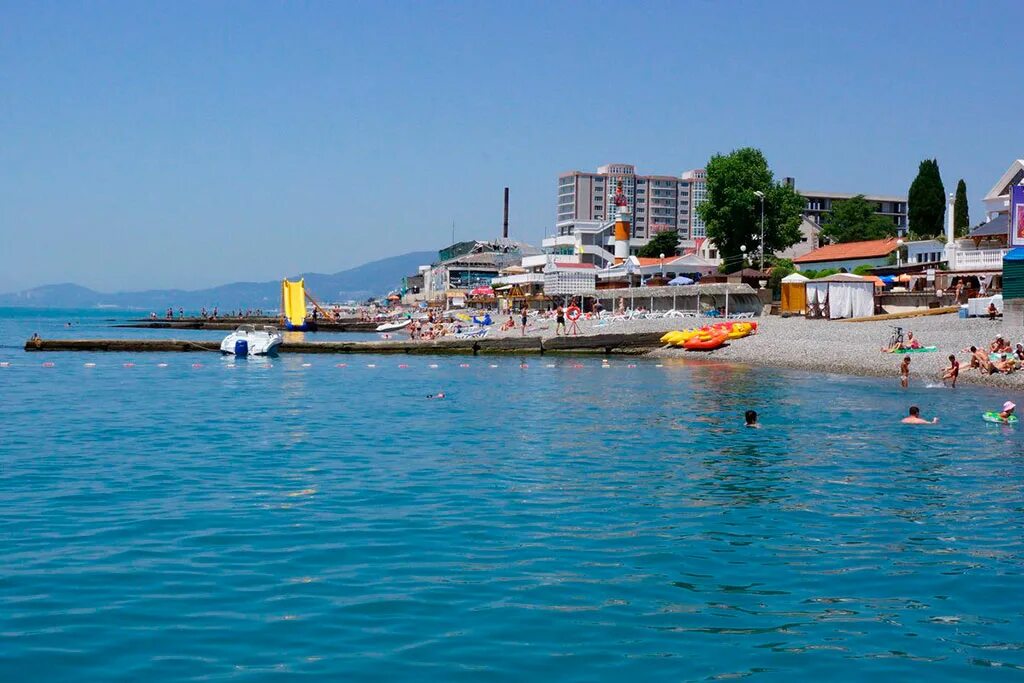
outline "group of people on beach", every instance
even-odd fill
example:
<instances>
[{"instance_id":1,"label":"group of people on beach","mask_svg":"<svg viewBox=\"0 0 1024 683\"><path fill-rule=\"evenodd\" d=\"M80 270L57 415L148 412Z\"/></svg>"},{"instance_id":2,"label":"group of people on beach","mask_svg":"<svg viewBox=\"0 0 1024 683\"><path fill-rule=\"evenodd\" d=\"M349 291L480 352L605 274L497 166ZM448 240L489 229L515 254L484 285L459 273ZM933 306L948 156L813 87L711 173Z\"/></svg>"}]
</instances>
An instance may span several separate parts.
<instances>
[{"instance_id":1,"label":"group of people on beach","mask_svg":"<svg viewBox=\"0 0 1024 683\"><path fill-rule=\"evenodd\" d=\"M1010 374L1024 366L1024 344L1018 343L1014 348L1000 333L991 343L981 348L973 345L962 351L969 354L969 368L990 375L998 373ZM988 421L1007 423L1018 421L1014 414L1016 406L1012 401L1005 401L1001 411L993 411L984 415ZM955 354L950 354L948 358L949 366L943 369L941 379L955 389L960 370L960 363ZM920 350L924 348L914 336L912 332L908 332L906 339L881 350L889 352ZM908 424L936 424L939 418L934 417L930 420L921 417L919 407L913 404L901 422ZM901 360L899 368L900 383L903 388L908 388L910 379L911 355L907 352Z\"/></svg>"},{"instance_id":2,"label":"group of people on beach","mask_svg":"<svg viewBox=\"0 0 1024 683\"><path fill-rule=\"evenodd\" d=\"M1017 343L1015 348L999 334L987 347L979 348L973 345L963 351L970 353L970 367L989 375L999 373L1010 374L1020 369L1024 363L1024 344Z\"/></svg>"},{"instance_id":3,"label":"group of people on beach","mask_svg":"<svg viewBox=\"0 0 1024 683\"><path fill-rule=\"evenodd\" d=\"M236 319L241 318L264 317L264 312L260 309L240 309L230 311L223 317ZM165 312L164 319L168 320L181 319L185 319L185 312L182 306L177 308L177 316L173 307L168 307ZM211 311L204 307L201 309L199 317L203 319L215 320L220 316L218 307L214 306ZM150 319L158 319L157 312L150 312Z\"/></svg>"},{"instance_id":4,"label":"group of people on beach","mask_svg":"<svg viewBox=\"0 0 1024 683\"><path fill-rule=\"evenodd\" d=\"M1001 334L997 334L995 339L990 343L981 347L973 345L961 351L969 355L969 369L975 369L984 374L1011 374L1024 367L1024 344L1018 343L1013 347ZM949 365L942 370L941 381L949 383L955 389L960 370L960 363L955 354L948 355ZM912 332L908 332L906 341L896 346L883 348L883 351L892 352L919 350L923 348ZM911 355L903 355L899 368L899 374L902 388L907 388L909 384L911 361Z\"/></svg>"}]
</instances>

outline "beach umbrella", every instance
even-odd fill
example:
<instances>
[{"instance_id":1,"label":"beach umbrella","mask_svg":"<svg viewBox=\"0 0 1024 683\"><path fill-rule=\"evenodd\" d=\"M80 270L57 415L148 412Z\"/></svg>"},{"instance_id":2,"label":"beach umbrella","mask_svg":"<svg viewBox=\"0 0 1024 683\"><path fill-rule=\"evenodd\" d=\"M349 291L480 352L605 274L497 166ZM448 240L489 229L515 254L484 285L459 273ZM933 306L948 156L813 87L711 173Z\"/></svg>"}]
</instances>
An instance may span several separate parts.
<instances>
[{"instance_id":1,"label":"beach umbrella","mask_svg":"<svg viewBox=\"0 0 1024 683\"><path fill-rule=\"evenodd\" d=\"M684 276L677 276L668 282L668 286L675 286L690 285L694 284L694 280Z\"/></svg>"}]
</instances>

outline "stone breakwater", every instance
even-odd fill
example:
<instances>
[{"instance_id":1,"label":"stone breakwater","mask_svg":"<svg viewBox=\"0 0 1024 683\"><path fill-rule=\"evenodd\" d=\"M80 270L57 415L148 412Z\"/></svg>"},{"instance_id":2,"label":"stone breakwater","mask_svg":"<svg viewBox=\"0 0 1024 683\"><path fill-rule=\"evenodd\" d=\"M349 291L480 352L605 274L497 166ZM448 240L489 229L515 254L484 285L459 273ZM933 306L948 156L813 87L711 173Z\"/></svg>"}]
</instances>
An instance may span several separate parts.
<instances>
[{"instance_id":1,"label":"stone breakwater","mask_svg":"<svg viewBox=\"0 0 1024 683\"><path fill-rule=\"evenodd\" d=\"M889 339L893 326L901 326L904 332L912 331L923 346L938 346L937 351L911 354L911 382L938 382L951 354L955 354L961 363L960 381L984 385L1024 388L1024 371L990 376L968 368L969 354L963 351L972 345L987 347L1000 333L1013 345L1024 342L1024 331L1005 328L1001 320L959 319L954 314L906 319L847 323L843 322L771 317L758 319L759 333L736 341L716 351L699 355L704 360L737 362L751 365L792 368L843 374L891 377L897 382L902 354L881 353L880 349ZM653 356L679 358L698 355L681 349L669 348L652 352Z\"/></svg>"},{"instance_id":2,"label":"stone breakwater","mask_svg":"<svg viewBox=\"0 0 1024 683\"><path fill-rule=\"evenodd\" d=\"M284 342L277 351L283 354L406 354L431 355L456 354L535 354L558 353L619 354L643 354L658 346L660 332L630 334L599 334L551 338L535 336L498 338L349 342ZM130 353L153 352L219 352L220 342L165 339L29 339L24 346L25 352L113 352Z\"/></svg>"}]
</instances>

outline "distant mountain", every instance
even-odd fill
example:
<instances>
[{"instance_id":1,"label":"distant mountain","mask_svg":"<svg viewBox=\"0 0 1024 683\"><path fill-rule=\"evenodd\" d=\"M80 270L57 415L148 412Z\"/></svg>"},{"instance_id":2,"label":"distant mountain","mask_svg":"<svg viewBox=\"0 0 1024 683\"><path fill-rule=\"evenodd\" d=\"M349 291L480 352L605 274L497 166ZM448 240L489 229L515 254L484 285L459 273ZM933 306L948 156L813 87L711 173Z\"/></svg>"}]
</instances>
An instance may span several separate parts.
<instances>
[{"instance_id":1,"label":"distant mountain","mask_svg":"<svg viewBox=\"0 0 1024 683\"><path fill-rule=\"evenodd\" d=\"M89 308L99 306L115 306L125 308L160 310L172 306L192 309L217 306L222 310L237 308L278 308L280 301L280 280L266 282L238 282L201 290L152 290L133 292L102 293L71 283L47 285L12 293L0 295L0 306L71 308ZM437 257L436 252L412 252L369 263L333 274L305 273L288 277L292 279L305 278L307 288L319 301L328 302L365 299L372 296L380 296L399 287L403 276L416 273L418 266L431 263Z\"/></svg>"}]
</instances>

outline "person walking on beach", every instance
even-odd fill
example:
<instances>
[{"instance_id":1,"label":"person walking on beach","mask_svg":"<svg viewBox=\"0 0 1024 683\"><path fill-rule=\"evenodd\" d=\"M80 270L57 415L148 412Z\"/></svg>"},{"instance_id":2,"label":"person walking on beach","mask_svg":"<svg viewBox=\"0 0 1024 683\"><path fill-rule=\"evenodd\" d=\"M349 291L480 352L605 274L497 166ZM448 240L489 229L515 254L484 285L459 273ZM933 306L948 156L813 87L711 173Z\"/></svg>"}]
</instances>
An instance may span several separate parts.
<instances>
[{"instance_id":1,"label":"person walking on beach","mask_svg":"<svg viewBox=\"0 0 1024 683\"><path fill-rule=\"evenodd\" d=\"M907 424L936 424L938 421L938 417L933 417L931 421L926 420L920 417L920 411L917 405L912 405L909 409L909 414L901 420L902 423Z\"/></svg>"},{"instance_id":2,"label":"person walking on beach","mask_svg":"<svg viewBox=\"0 0 1024 683\"><path fill-rule=\"evenodd\" d=\"M944 372L942 376L943 381L949 380L951 383L951 388L955 388L959 372L960 366L959 362L957 360L955 355L950 354L948 358L950 362L950 366Z\"/></svg>"},{"instance_id":3,"label":"person walking on beach","mask_svg":"<svg viewBox=\"0 0 1024 683\"><path fill-rule=\"evenodd\" d=\"M904 388L908 388L909 384L909 376L911 359L909 355L905 354L900 366L900 370L901 386Z\"/></svg>"},{"instance_id":4,"label":"person walking on beach","mask_svg":"<svg viewBox=\"0 0 1024 683\"><path fill-rule=\"evenodd\" d=\"M524 304L521 310L521 335L525 336L527 324L528 316L528 306Z\"/></svg>"},{"instance_id":5,"label":"person walking on beach","mask_svg":"<svg viewBox=\"0 0 1024 683\"><path fill-rule=\"evenodd\" d=\"M566 333L565 314L563 308L559 305L556 309L556 327L555 332L556 336Z\"/></svg>"}]
</instances>

